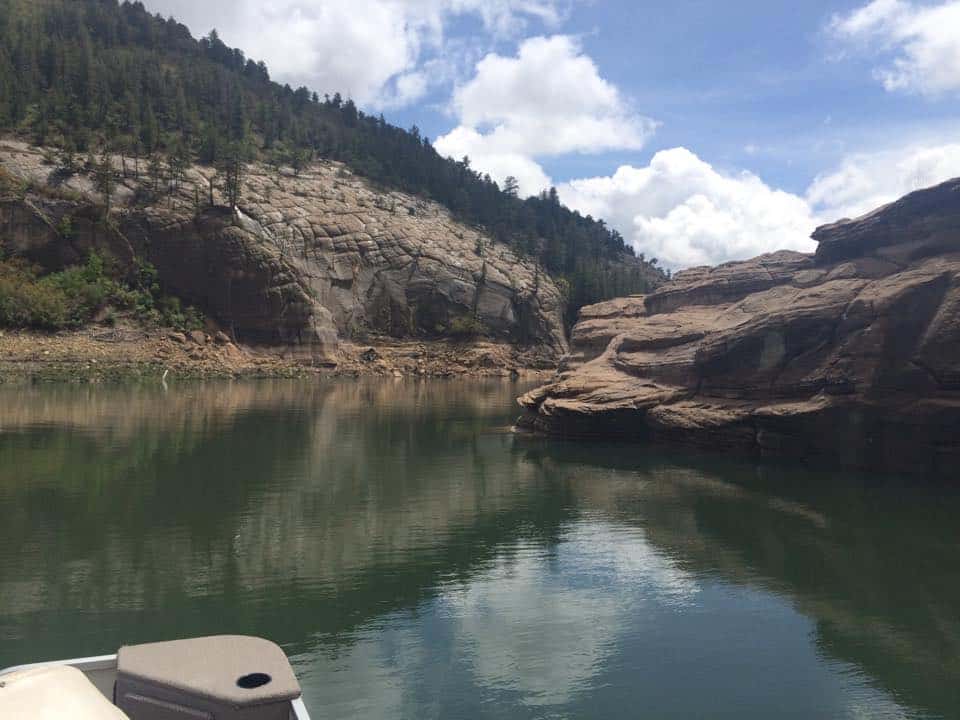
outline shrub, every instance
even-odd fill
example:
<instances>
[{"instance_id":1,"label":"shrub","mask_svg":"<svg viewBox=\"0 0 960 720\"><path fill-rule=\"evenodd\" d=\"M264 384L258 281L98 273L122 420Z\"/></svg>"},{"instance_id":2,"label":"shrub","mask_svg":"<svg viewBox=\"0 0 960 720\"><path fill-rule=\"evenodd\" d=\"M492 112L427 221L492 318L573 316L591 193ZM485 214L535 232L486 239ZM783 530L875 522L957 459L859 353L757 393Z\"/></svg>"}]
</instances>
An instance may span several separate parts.
<instances>
[{"instance_id":1,"label":"shrub","mask_svg":"<svg viewBox=\"0 0 960 720\"><path fill-rule=\"evenodd\" d=\"M61 238L70 239L74 236L74 230L72 221L69 215L64 215L61 219L57 226L57 232Z\"/></svg>"},{"instance_id":2,"label":"shrub","mask_svg":"<svg viewBox=\"0 0 960 720\"><path fill-rule=\"evenodd\" d=\"M162 295L157 280L157 271L148 263L137 261L135 287L130 287L111 277L101 256L93 252L84 265L78 265L41 277L35 268L19 260L0 260L0 327L28 328L50 330L79 326L89 321L100 309L107 307L131 311L141 324L169 326L185 331L203 328L203 315L193 307L183 307L177 298ZM118 316L112 308L105 317L107 324L114 325Z\"/></svg>"},{"instance_id":3,"label":"shrub","mask_svg":"<svg viewBox=\"0 0 960 720\"><path fill-rule=\"evenodd\" d=\"M0 326L23 328L33 328L54 330L63 327L67 322L69 303L64 293L57 288L44 285L37 281L35 269L16 261L0 262Z\"/></svg>"},{"instance_id":4,"label":"shrub","mask_svg":"<svg viewBox=\"0 0 960 720\"><path fill-rule=\"evenodd\" d=\"M449 324L448 331L451 337L461 339L472 338L485 333L486 328L482 322L473 316L462 316L454 318Z\"/></svg>"},{"instance_id":5,"label":"shrub","mask_svg":"<svg viewBox=\"0 0 960 720\"><path fill-rule=\"evenodd\" d=\"M42 286L60 291L70 304L66 324L76 326L88 321L96 311L120 295L121 288L116 281L106 275L104 261L98 254L92 253L88 258L86 264L81 266L74 266L42 278L38 283Z\"/></svg>"},{"instance_id":6,"label":"shrub","mask_svg":"<svg viewBox=\"0 0 960 720\"><path fill-rule=\"evenodd\" d=\"M159 300L156 320L158 324L171 327L183 331L197 330L203 328L203 317L194 307L183 307L178 297L164 296Z\"/></svg>"}]
</instances>

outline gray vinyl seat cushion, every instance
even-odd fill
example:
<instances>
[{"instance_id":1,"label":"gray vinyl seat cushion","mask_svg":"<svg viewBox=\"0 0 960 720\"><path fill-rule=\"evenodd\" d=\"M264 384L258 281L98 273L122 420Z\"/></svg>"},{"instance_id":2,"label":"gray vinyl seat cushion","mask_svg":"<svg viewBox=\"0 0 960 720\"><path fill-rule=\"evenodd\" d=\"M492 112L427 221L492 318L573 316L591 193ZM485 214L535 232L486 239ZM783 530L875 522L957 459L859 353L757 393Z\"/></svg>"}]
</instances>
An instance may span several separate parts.
<instances>
[{"instance_id":1,"label":"gray vinyl seat cushion","mask_svg":"<svg viewBox=\"0 0 960 720\"><path fill-rule=\"evenodd\" d=\"M221 635L194 639L170 641L122 647L118 652L117 675L133 678L157 687L164 687L238 708L290 700L300 697L300 687L284 652L274 643L261 638L233 635ZM253 681L243 683L244 677Z\"/></svg>"}]
</instances>

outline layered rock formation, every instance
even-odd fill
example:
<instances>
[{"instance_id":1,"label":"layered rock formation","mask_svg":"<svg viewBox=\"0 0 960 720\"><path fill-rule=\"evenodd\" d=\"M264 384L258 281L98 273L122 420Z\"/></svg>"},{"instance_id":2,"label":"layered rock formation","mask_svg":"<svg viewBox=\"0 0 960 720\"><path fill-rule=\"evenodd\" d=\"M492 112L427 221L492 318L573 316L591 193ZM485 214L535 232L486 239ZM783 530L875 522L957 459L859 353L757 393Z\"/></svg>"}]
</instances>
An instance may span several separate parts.
<instances>
[{"instance_id":1,"label":"layered rock formation","mask_svg":"<svg viewBox=\"0 0 960 720\"><path fill-rule=\"evenodd\" d=\"M521 426L566 435L623 436L650 441L669 440L804 458L818 457L848 465L951 473L960 455L960 179L909 195L864 217L819 228L813 235L820 244L815 256L785 251L747 261L679 272L672 282L648 296L621 299L585 308L573 333L571 354L557 380L523 396Z\"/></svg>"},{"instance_id":2,"label":"layered rock formation","mask_svg":"<svg viewBox=\"0 0 960 720\"><path fill-rule=\"evenodd\" d=\"M247 169L241 201L234 214L213 186L211 169L189 168L175 189L155 190L153 181L126 163L128 170L115 194L111 229L98 222L98 198L87 175L60 176L38 150L12 140L0 144L0 169L32 182L36 190L0 199L0 250L23 255L52 269L76 261L94 247L129 265L137 255L156 265L163 285L171 292L203 308L242 342L257 345L282 345L322 360L333 360L339 339L373 331L397 337L437 337L475 334L541 349L545 355L558 356L567 349L562 320L563 300L557 286L533 260L523 259L479 230L459 224L441 205L405 194L378 189L336 163L317 163L300 174L254 165ZM217 205L208 208L211 193Z\"/></svg>"}]
</instances>

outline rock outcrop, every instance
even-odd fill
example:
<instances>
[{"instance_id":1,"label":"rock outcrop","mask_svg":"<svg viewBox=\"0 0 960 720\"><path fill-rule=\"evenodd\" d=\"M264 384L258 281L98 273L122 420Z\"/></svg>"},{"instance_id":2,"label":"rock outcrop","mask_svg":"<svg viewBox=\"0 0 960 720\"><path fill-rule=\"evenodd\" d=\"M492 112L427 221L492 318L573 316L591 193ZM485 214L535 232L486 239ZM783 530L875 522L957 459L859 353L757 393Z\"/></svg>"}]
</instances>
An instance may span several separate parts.
<instances>
[{"instance_id":1,"label":"rock outcrop","mask_svg":"<svg viewBox=\"0 0 960 720\"><path fill-rule=\"evenodd\" d=\"M139 255L147 259L155 266L164 285L171 292L213 315L240 342L248 345L283 347L290 354L333 365L338 344L338 333L331 314L312 294L306 277L300 269L285 260L280 252L255 233L233 221L233 214L228 208L213 208L189 217L149 209L129 216L122 225L123 233L137 249Z\"/></svg>"},{"instance_id":2,"label":"rock outcrop","mask_svg":"<svg viewBox=\"0 0 960 720\"><path fill-rule=\"evenodd\" d=\"M819 228L813 235L821 245L814 256L784 251L747 261L679 272L671 283L647 296L621 299L585 308L572 335L572 351L556 381L522 396L521 426L557 434L599 436L617 435L648 441L674 441L801 458L819 458L845 465L951 473L960 459L960 179L933 188L919 191L865 216Z\"/></svg>"},{"instance_id":3,"label":"rock outcrop","mask_svg":"<svg viewBox=\"0 0 960 720\"><path fill-rule=\"evenodd\" d=\"M212 187L212 169L191 167L171 191L165 178L162 191L127 159L127 171L115 193L110 228L99 222L99 199L85 174L60 174L37 149L15 141L0 142L0 169L31 182L36 190L0 199L0 251L23 255L51 269L76 261L95 248L132 267L134 257L144 257L157 267L163 287L211 314L242 343L281 346L330 362L341 338L364 337L369 331L402 339L478 335L540 350L547 356L558 357L568 349L562 324L563 299L557 286L535 261L520 257L482 231L459 223L439 204L402 193L378 189L337 163L318 162L300 173L257 165L248 167L241 199L234 213Z\"/></svg>"}]
</instances>

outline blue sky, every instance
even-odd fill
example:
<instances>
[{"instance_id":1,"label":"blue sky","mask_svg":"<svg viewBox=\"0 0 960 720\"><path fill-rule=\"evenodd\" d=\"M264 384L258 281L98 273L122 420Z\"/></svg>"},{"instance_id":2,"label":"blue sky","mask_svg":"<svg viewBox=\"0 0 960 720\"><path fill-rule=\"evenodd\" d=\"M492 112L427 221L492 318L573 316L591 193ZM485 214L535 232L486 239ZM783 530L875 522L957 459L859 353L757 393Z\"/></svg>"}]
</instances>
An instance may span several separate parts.
<instances>
[{"instance_id":1,"label":"blue sky","mask_svg":"<svg viewBox=\"0 0 960 720\"><path fill-rule=\"evenodd\" d=\"M916 99L892 96L871 79L869 66L862 61L830 62L830 44L823 31L832 15L857 3L813 2L798 3L745 1L724 4L702 0L681 0L660 3L600 2L578 5L558 31L579 35L585 53L595 61L603 77L617 85L639 111L663 123L647 146L636 152L615 151L593 155L576 154L547 161L551 175L561 180L609 173L622 163L647 161L655 150L681 145L695 149L701 157L731 168L746 167L789 189L801 192L837 148L813 151L812 144L844 143L850 126L875 130L873 113L881 113L894 129L898 121L918 120L935 107L917 107ZM450 130L450 117L422 104L390 114L400 124L420 123L434 138ZM506 41L497 50L505 55L515 49ZM442 106L447 97L440 93L430 99ZM751 156L745 149L750 146L766 149ZM941 103L955 111L956 103Z\"/></svg>"},{"instance_id":2,"label":"blue sky","mask_svg":"<svg viewBox=\"0 0 960 720\"><path fill-rule=\"evenodd\" d=\"M616 0L241 0L147 0L149 8L185 21L198 36L216 26L224 40L268 62L276 79L354 97L363 108L402 126L418 125L445 154L470 156L475 167L499 180L516 174L525 193L556 184L566 204L607 220L641 251L675 268L740 258L781 248L813 249L807 236L816 224L860 213L918 187L960 174L960 0L808 0L804 2L673 0L665 3Z\"/></svg>"}]
</instances>

